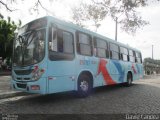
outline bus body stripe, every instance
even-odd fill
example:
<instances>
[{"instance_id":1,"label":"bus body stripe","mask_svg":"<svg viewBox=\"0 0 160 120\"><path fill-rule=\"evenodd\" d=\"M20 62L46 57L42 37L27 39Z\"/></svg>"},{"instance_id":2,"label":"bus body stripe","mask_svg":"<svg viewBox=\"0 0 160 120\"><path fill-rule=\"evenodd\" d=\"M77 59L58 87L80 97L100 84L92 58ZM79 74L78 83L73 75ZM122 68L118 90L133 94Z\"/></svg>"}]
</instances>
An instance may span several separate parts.
<instances>
[{"instance_id":1,"label":"bus body stripe","mask_svg":"<svg viewBox=\"0 0 160 120\"><path fill-rule=\"evenodd\" d=\"M120 82L124 82L125 70L123 70L121 64L120 63L116 61L112 61L117 69L119 73L120 76L119 79Z\"/></svg>"},{"instance_id":2,"label":"bus body stripe","mask_svg":"<svg viewBox=\"0 0 160 120\"><path fill-rule=\"evenodd\" d=\"M117 84L115 83L117 82L113 81L106 68L107 61L103 59L100 59L98 70L97 76L98 75L102 72L103 77L107 85L113 84Z\"/></svg>"},{"instance_id":3,"label":"bus body stripe","mask_svg":"<svg viewBox=\"0 0 160 120\"><path fill-rule=\"evenodd\" d=\"M135 68L134 64L132 64L132 69L135 75L136 73L137 75L137 72Z\"/></svg>"}]
</instances>

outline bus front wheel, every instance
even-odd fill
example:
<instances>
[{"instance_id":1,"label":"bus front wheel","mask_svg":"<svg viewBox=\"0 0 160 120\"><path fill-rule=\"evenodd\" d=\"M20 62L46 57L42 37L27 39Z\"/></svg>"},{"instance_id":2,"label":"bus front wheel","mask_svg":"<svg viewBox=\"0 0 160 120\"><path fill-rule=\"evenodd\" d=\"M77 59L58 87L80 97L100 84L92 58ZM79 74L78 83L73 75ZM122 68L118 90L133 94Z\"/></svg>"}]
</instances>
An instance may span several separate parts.
<instances>
[{"instance_id":1,"label":"bus front wheel","mask_svg":"<svg viewBox=\"0 0 160 120\"><path fill-rule=\"evenodd\" d=\"M80 77L78 79L78 84L77 88L78 86L78 92L77 90L78 94L78 97L86 97L91 93L92 87L91 81L89 76L88 76L84 74L80 75Z\"/></svg>"}]
</instances>

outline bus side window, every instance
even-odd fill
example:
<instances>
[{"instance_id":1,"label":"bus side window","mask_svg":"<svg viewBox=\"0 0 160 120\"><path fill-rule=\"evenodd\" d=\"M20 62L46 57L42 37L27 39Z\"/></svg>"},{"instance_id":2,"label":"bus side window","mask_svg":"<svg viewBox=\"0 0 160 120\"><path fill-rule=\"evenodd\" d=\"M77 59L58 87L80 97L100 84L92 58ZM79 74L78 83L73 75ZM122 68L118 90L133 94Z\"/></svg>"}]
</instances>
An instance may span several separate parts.
<instances>
[{"instance_id":1,"label":"bus side window","mask_svg":"<svg viewBox=\"0 0 160 120\"><path fill-rule=\"evenodd\" d=\"M136 64L138 62L138 58L137 60L138 56L137 52L134 51L135 59Z\"/></svg>"},{"instance_id":2,"label":"bus side window","mask_svg":"<svg viewBox=\"0 0 160 120\"><path fill-rule=\"evenodd\" d=\"M58 46L57 49L58 47L58 52L63 52L64 51L63 48L63 31L59 29L58 28L57 35L58 42Z\"/></svg>"},{"instance_id":3,"label":"bus side window","mask_svg":"<svg viewBox=\"0 0 160 120\"><path fill-rule=\"evenodd\" d=\"M136 62L138 63L142 63L141 54L139 52L135 52Z\"/></svg>"},{"instance_id":4,"label":"bus side window","mask_svg":"<svg viewBox=\"0 0 160 120\"><path fill-rule=\"evenodd\" d=\"M89 35L81 32L77 32L77 52L82 55L91 56L92 56L92 37Z\"/></svg>"},{"instance_id":5,"label":"bus side window","mask_svg":"<svg viewBox=\"0 0 160 120\"><path fill-rule=\"evenodd\" d=\"M121 60L126 61L130 60L128 58L128 49L124 47L120 47L120 54Z\"/></svg>"},{"instance_id":6,"label":"bus side window","mask_svg":"<svg viewBox=\"0 0 160 120\"><path fill-rule=\"evenodd\" d=\"M109 58L108 44L107 41L97 38L94 38L94 48L96 51L95 50L95 55L96 57L105 58Z\"/></svg>"},{"instance_id":7,"label":"bus side window","mask_svg":"<svg viewBox=\"0 0 160 120\"><path fill-rule=\"evenodd\" d=\"M49 50L57 52L57 32L56 28L51 26L49 29Z\"/></svg>"},{"instance_id":8,"label":"bus side window","mask_svg":"<svg viewBox=\"0 0 160 120\"><path fill-rule=\"evenodd\" d=\"M140 52L140 56L141 62L142 64L142 54Z\"/></svg>"},{"instance_id":9,"label":"bus side window","mask_svg":"<svg viewBox=\"0 0 160 120\"><path fill-rule=\"evenodd\" d=\"M73 34L67 31L66 31L59 29L57 31L57 41L58 39L57 43L58 47L57 45L57 51L62 53L73 54L74 52L74 48L73 44L74 46L73 41Z\"/></svg>"},{"instance_id":10,"label":"bus side window","mask_svg":"<svg viewBox=\"0 0 160 120\"><path fill-rule=\"evenodd\" d=\"M73 35L71 33L67 32L63 32L63 51L66 53L73 54L74 50L73 51L73 47L74 49L73 44L74 46L73 41Z\"/></svg>"},{"instance_id":11,"label":"bus side window","mask_svg":"<svg viewBox=\"0 0 160 120\"><path fill-rule=\"evenodd\" d=\"M73 33L70 32L65 30L59 29L57 28L56 30L52 30L52 34L53 38L52 36L53 39L50 40L51 43L49 44L51 44L49 56L50 60L54 61L61 60L73 60L74 58L74 42Z\"/></svg>"},{"instance_id":12,"label":"bus side window","mask_svg":"<svg viewBox=\"0 0 160 120\"><path fill-rule=\"evenodd\" d=\"M119 50L119 46L113 43L110 43L110 58L112 59L119 60L120 59Z\"/></svg>"},{"instance_id":13,"label":"bus side window","mask_svg":"<svg viewBox=\"0 0 160 120\"><path fill-rule=\"evenodd\" d=\"M131 62L135 62L136 61L135 57L134 52L133 50L129 50L129 61Z\"/></svg>"}]
</instances>

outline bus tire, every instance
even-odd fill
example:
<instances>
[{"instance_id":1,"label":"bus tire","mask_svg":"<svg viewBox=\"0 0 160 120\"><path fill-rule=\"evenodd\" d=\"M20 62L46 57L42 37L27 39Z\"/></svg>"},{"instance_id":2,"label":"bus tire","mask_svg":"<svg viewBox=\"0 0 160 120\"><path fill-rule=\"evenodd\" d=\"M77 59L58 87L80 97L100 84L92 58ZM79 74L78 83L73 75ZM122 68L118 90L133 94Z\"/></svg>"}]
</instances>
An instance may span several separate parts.
<instances>
[{"instance_id":1,"label":"bus tire","mask_svg":"<svg viewBox=\"0 0 160 120\"><path fill-rule=\"evenodd\" d=\"M77 83L78 87L77 85L78 88L77 93L78 97L82 97L80 98L85 97L86 97L91 93L92 89L92 84L91 79L88 75L84 74L83 74L79 76L78 81L78 85Z\"/></svg>"},{"instance_id":2,"label":"bus tire","mask_svg":"<svg viewBox=\"0 0 160 120\"><path fill-rule=\"evenodd\" d=\"M127 75L127 79L126 86L128 87L132 85L132 80L133 82L132 78L132 74L129 72Z\"/></svg>"}]
</instances>

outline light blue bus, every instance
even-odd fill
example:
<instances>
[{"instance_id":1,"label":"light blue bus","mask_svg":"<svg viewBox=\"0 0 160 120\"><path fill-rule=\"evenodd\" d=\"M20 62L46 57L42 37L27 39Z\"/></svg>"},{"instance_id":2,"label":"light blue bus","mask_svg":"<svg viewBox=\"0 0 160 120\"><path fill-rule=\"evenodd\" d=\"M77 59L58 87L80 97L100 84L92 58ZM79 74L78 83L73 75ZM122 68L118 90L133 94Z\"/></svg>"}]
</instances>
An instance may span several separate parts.
<instances>
[{"instance_id":1,"label":"light blue bus","mask_svg":"<svg viewBox=\"0 0 160 120\"><path fill-rule=\"evenodd\" d=\"M141 52L138 50L123 44L110 39L101 35L79 27L71 23L68 23L53 17L48 16L33 21L25 25L19 30L17 38L14 42L13 58L12 71L12 78L11 82L12 86L15 90L23 91L31 93L46 94L68 91L77 91L77 93L80 97L84 97L88 96L93 88L100 86L123 83L128 86L132 85L132 81L137 80L143 77L143 69Z\"/></svg>"}]
</instances>

